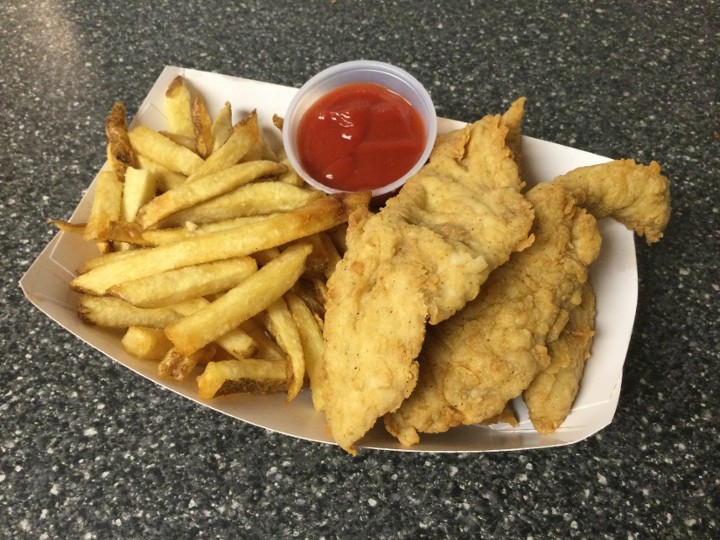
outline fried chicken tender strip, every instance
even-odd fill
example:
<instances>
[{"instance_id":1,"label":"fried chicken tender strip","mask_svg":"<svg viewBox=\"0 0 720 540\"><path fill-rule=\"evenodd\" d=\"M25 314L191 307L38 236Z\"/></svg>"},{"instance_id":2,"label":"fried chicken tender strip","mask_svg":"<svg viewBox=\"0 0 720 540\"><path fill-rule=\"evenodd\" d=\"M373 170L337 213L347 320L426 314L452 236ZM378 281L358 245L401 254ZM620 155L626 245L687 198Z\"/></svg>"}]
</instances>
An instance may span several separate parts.
<instances>
[{"instance_id":1,"label":"fried chicken tender strip","mask_svg":"<svg viewBox=\"0 0 720 540\"><path fill-rule=\"evenodd\" d=\"M570 411L578 392L586 361L590 357L595 325L595 296L590 284L586 282L581 291L581 304L571 310L568 323L558 338L548 344L548 353L551 361L548 367L537 375L530 385L522 394L528 408L530 419L536 431L542 434L552 433L564 422Z\"/></svg>"},{"instance_id":2,"label":"fried chicken tender strip","mask_svg":"<svg viewBox=\"0 0 720 540\"><path fill-rule=\"evenodd\" d=\"M324 406L330 430L337 443L351 454L356 454L355 443L386 413L397 409L414 388L418 374L417 357L424 341L426 323L436 324L449 317L475 296L492 270L506 261L512 252L526 247L533 218L532 208L520 192L523 185L506 138L518 131L524 99L514 103L506 115L487 116L472 125L439 139L428 164L413 178L376 214L357 212L349 221L346 252L329 281L324 333L326 345L322 370Z\"/></svg>"},{"instance_id":3,"label":"fried chicken tender strip","mask_svg":"<svg viewBox=\"0 0 720 540\"><path fill-rule=\"evenodd\" d=\"M553 183L568 188L579 203L598 218L609 217L615 219L645 238L649 244L656 242L662 237L671 212L668 179L662 175L660 165L652 161L647 167L630 160L619 160L598 165L580 168L556 178ZM552 433L562 424L569 413L578 391L586 362L592 345L595 312L594 301L586 287L583 291L583 303L573 311L567 327L556 341L550 340L548 346L551 363L549 367L540 373L523 395L534 427L540 433Z\"/></svg>"},{"instance_id":4,"label":"fried chicken tender strip","mask_svg":"<svg viewBox=\"0 0 720 540\"><path fill-rule=\"evenodd\" d=\"M584 207L597 218L611 217L619 221L640 236L644 236L649 244L661 239L670 217L669 189L667 178L662 175L660 165L653 161L647 166L641 165L630 159L625 159L592 166L580 167L554 179L554 183L562 185L571 192L580 206Z\"/></svg>"},{"instance_id":5,"label":"fried chicken tender strip","mask_svg":"<svg viewBox=\"0 0 720 540\"><path fill-rule=\"evenodd\" d=\"M598 256L601 240L596 221L592 215L575 205L574 199L562 186L545 183L530 190L527 195L535 210L534 243L492 273L478 296L452 317L441 324L430 328L419 362L421 367L417 387L398 410L385 416L386 429L406 446L420 442L418 432L439 433L461 424L477 424L501 414L509 401L522 393L539 373L548 367L550 360L546 344L559 336L568 321L570 311L581 302L580 285L587 281L589 264Z\"/></svg>"}]
</instances>

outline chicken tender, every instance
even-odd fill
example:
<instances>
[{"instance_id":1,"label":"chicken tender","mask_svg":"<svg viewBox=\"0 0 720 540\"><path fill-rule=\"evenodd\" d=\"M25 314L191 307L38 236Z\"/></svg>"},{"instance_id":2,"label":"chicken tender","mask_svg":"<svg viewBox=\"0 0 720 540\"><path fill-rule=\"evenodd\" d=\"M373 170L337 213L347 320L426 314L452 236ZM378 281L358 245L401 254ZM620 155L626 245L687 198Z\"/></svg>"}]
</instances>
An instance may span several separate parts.
<instances>
[{"instance_id":1,"label":"chicken tender","mask_svg":"<svg viewBox=\"0 0 720 540\"><path fill-rule=\"evenodd\" d=\"M595 218L575 205L573 197L561 186L545 183L533 188L527 195L535 210L534 243L491 274L479 296L446 322L429 329L420 360L421 368L416 388L398 410L385 416L385 427L406 446L419 442L418 432L439 433L461 424L475 424L502 414L508 401L518 396L550 362L546 344L549 339L557 339L569 318L569 313L581 300L580 288L587 280L589 264L598 256L601 240Z\"/></svg>"},{"instance_id":2,"label":"chicken tender","mask_svg":"<svg viewBox=\"0 0 720 540\"><path fill-rule=\"evenodd\" d=\"M526 247L533 218L532 207L521 194L522 184L513 154L506 142L509 135L517 139L524 100L517 100L505 116L488 116L469 126L439 139L428 164L413 178L376 214L358 213L350 219L346 253L329 280L324 332L326 345L322 370L324 406L329 427L336 442L348 452L355 453L354 445L385 413L396 410L414 388L418 374L417 358L425 336L426 323L436 324L448 318L474 298L492 270L504 263L512 252Z\"/></svg>"},{"instance_id":3,"label":"chicken tender","mask_svg":"<svg viewBox=\"0 0 720 540\"><path fill-rule=\"evenodd\" d=\"M552 182L564 186L575 198L580 206L584 207L597 218L611 217L617 220L640 236L644 236L649 244L661 239L670 217L669 181L661 174L661 166L653 161L647 166L641 165L632 160L627 159L578 168L556 178Z\"/></svg>"},{"instance_id":4,"label":"chicken tender","mask_svg":"<svg viewBox=\"0 0 720 540\"><path fill-rule=\"evenodd\" d=\"M564 422L570 411L578 392L586 361L590 356L595 324L595 296L590 283L583 285L581 303L571 311L568 323L558 338L548 344L548 354L551 360L549 366L538 374L522 395L528 408L530 420L537 432L544 434L552 433Z\"/></svg>"}]
</instances>

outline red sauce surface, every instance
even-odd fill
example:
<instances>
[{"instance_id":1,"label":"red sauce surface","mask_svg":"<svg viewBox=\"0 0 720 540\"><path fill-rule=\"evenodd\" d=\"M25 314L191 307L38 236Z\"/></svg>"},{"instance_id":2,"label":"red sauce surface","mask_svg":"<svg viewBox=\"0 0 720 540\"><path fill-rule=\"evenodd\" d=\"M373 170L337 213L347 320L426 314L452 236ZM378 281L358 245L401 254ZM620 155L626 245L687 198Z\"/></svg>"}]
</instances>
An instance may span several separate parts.
<instances>
[{"instance_id":1,"label":"red sauce surface","mask_svg":"<svg viewBox=\"0 0 720 540\"><path fill-rule=\"evenodd\" d=\"M389 184L401 177L413 167L423 152L426 140L425 130L420 115L405 98L379 85L372 83L354 83L337 88L321 98L304 114L298 127L299 158L309 174L319 182L336 189L349 191L370 190Z\"/></svg>"}]
</instances>

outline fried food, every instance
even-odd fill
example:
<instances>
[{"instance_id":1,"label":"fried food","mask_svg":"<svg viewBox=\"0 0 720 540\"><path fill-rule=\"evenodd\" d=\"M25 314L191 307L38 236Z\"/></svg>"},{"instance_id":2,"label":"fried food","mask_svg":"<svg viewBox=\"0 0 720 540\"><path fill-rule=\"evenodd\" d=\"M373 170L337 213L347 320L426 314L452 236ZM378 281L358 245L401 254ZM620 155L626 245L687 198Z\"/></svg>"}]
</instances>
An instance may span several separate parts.
<instances>
[{"instance_id":1,"label":"fried food","mask_svg":"<svg viewBox=\"0 0 720 540\"><path fill-rule=\"evenodd\" d=\"M519 395L550 362L546 344L549 338L556 338L564 327L571 309L580 302L579 285L587 281L588 265L598 256L601 240L595 218L574 204L573 198L561 186L541 184L526 194L535 209L534 242L524 251L514 254L510 260L492 273L479 295L454 316L438 326L430 327L421 358L420 376L415 390L396 412L385 416L385 427L406 446L419 442L418 432L439 433L461 424L477 424L501 414L509 401Z\"/></svg>"},{"instance_id":2,"label":"fried food","mask_svg":"<svg viewBox=\"0 0 720 540\"><path fill-rule=\"evenodd\" d=\"M334 439L345 450L355 454L354 443L364 435L382 415L397 409L414 388L418 372L417 358L424 339L426 322L436 324L449 317L475 296L492 270L505 262L512 252L526 247L533 215L531 206L520 193L522 185L512 151L505 142L509 134L518 131L524 100L518 100L505 116L488 116L469 126L440 139L427 165L375 215L365 211L352 214L347 233L347 250L328 282L328 296L324 330L326 346L321 372L323 405Z\"/></svg>"},{"instance_id":3,"label":"fried food","mask_svg":"<svg viewBox=\"0 0 720 540\"><path fill-rule=\"evenodd\" d=\"M654 161L646 166L639 164L632 160L627 159L614 161L598 165L577 168L552 180L568 189L579 205L587 209L597 218L611 217L617 220L640 236L644 236L649 244L660 240L670 217L670 197L668 180L661 173L661 166Z\"/></svg>"},{"instance_id":4,"label":"fried food","mask_svg":"<svg viewBox=\"0 0 720 540\"><path fill-rule=\"evenodd\" d=\"M530 387L529 398L530 417L539 432L550 433L563 422L575 399L592 342L594 307L587 284L588 267L598 255L601 240L594 215L614 218L653 242L661 238L670 214L668 183L656 162L646 166L623 160L579 169L530 190L527 195L536 212L535 242L493 273L479 296L453 317L429 331L421 357L420 377L416 389L396 413L385 416L386 428L404 444L411 445L419 441L418 432L443 432L456 425L480 423L501 413L508 402ZM590 210L579 207L578 200Z\"/></svg>"},{"instance_id":5,"label":"fried food","mask_svg":"<svg viewBox=\"0 0 720 540\"><path fill-rule=\"evenodd\" d=\"M586 283L581 290L581 303L570 311L569 321L558 338L548 344L548 354L551 360L547 368L540 372L523 393L523 398L528 408L529 416L534 427L539 433L546 434L554 432L565 420L577 395L586 362L590 356L595 324L595 296L590 284Z\"/></svg>"}]
</instances>

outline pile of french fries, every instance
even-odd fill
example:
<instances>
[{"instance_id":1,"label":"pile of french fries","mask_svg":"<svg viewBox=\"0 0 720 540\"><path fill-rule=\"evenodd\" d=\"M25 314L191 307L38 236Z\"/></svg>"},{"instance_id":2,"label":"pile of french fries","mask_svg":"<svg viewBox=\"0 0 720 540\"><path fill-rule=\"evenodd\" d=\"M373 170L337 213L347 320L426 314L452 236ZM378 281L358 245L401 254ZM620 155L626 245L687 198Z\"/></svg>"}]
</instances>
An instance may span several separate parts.
<instances>
[{"instance_id":1,"label":"pile of french fries","mask_svg":"<svg viewBox=\"0 0 720 540\"><path fill-rule=\"evenodd\" d=\"M180 76L168 86L165 98L168 125L164 132L142 125L128 131L124 103L116 102L106 120L107 164L98 175L90 216L85 224L52 221L62 230L77 233L97 245L101 254L85 263L69 286L79 293L78 312L83 321L97 326L123 329L122 345L130 355L158 363L158 375L183 381L196 376L199 396L205 399L231 393L286 392L288 402L295 398L306 383L316 381L323 350L322 330L325 284L344 250L344 225L353 209L368 205L369 194L326 195L306 185L290 167L282 150L273 151L263 138L255 111L233 124L233 111L229 102L212 118L203 100ZM273 124L282 130L282 118L274 117Z\"/></svg>"}]
</instances>

